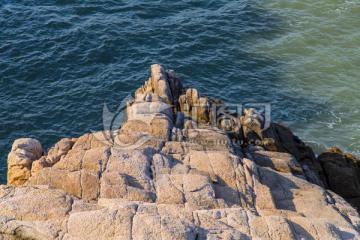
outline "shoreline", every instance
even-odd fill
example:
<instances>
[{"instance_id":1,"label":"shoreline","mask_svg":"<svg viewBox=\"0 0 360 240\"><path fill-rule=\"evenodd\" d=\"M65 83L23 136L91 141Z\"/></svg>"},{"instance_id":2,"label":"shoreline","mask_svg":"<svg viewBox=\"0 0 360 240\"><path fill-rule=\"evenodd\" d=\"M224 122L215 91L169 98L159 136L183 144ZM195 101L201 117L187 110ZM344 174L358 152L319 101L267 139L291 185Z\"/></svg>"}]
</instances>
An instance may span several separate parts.
<instances>
[{"instance_id":1,"label":"shoreline","mask_svg":"<svg viewBox=\"0 0 360 240\"><path fill-rule=\"evenodd\" d=\"M206 97L193 88L185 89L176 73L155 63L151 68L151 77L135 93L135 99L126 102L126 122L116 123L120 113L105 112L104 131L84 134L78 138L63 138L44 155L41 143L37 139L25 138L16 140L8 157L8 185L0 185L0 222L4 222L0 235L22 237L32 237L35 232L40 239L97 239L101 236L129 239L153 238L186 239L231 238L237 239L250 238L279 239L309 237L317 239L342 238L350 237L359 238L360 220L356 207L360 208L360 161L350 154L344 154L335 147L316 157L312 149L294 135L289 127L270 121L253 109L244 109L237 115L232 114L225 103Z\"/></svg>"}]
</instances>

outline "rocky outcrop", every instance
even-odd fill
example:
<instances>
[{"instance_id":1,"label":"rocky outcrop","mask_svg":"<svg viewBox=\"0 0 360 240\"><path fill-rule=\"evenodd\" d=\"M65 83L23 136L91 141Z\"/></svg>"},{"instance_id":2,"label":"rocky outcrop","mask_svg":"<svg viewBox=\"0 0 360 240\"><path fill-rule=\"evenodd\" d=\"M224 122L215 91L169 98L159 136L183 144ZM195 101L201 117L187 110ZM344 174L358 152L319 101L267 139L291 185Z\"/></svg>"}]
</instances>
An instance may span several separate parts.
<instances>
[{"instance_id":1,"label":"rocky outcrop","mask_svg":"<svg viewBox=\"0 0 360 240\"><path fill-rule=\"evenodd\" d=\"M7 175L9 185L20 185L24 183L28 180L31 175L31 167L33 161L39 159L42 155L42 147L39 141L34 139L27 138L23 138L15 141L13 144L11 151L8 156L8 177Z\"/></svg>"},{"instance_id":2,"label":"rocky outcrop","mask_svg":"<svg viewBox=\"0 0 360 240\"><path fill-rule=\"evenodd\" d=\"M316 161L315 155L311 148L305 145L306 144L291 132L290 128L278 123L269 123L268 128L264 129L265 119L254 111L251 109L245 111L242 117L242 127L244 135L244 139L243 141L245 144L256 145L260 146L269 151L284 152L291 154L301 165L307 180L322 187L326 187L326 183L322 169L318 161Z\"/></svg>"},{"instance_id":3,"label":"rocky outcrop","mask_svg":"<svg viewBox=\"0 0 360 240\"><path fill-rule=\"evenodd\" d=\"M194 89L184 89L177 75L172 71L165 71L160 65L152 65L151 78L135 93L135 99L127 104L127 120L118 131L107 131L83 135L77 139L63 139L44 156L30 149L37 140L17 140L9 157L9 163L21 157L20 152L28 159L26 176L13 183L20 186L0 186L0 239L195 239L359 239L360 218L357 211L342 198L324 187L321 178L327 178L328 172L322 173L323 163L319 164L311 150L284 126L273 123L265 130L266 120L253 110L247 110L239 116L229 114L224 104L201 95ZM20 147L19 141L29 144ZM42 148L39 143L36 149Z\"/></svg>"},{"instance_id":4,"label":"rocky outcrop","mask_svg":"<svg viewBox=\"0 0 360 240\"><path fill-rule=\"evenodd\" d=\"M340 149L334 147L326 151L317 157L319 162L320 162L325 174L326 182L329 188L344 198L359 210L360 208L360 161L350 154L343 155Z\"/></svg>"},{"instance_id":5,"label":"rocky outcrop","mask_svg":"<svg viewBox=\"0 0 360 240\"><path fill-rule=\"evenodd\" d=\"M44 168L53 166L56 163L64 156L65 156L72 147L74 145L75 139L71 139L73 140L66 138L62 139L43 156L39 159L33 162L32 161L31 172L32 175Z\"/></svg>"}]
</instances>

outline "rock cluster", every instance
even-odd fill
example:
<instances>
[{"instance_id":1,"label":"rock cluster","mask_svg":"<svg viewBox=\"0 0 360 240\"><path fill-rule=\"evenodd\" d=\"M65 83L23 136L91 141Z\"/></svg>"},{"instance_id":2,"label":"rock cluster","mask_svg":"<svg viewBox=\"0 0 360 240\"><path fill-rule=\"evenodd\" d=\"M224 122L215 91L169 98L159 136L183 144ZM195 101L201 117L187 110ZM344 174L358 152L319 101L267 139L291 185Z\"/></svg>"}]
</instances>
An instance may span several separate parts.
<instances>
[{"instance_id":1,"label":"rock cluster","mask_svg":"<svg viewBox=\"0 0 360 240\"><path fill-rule=\"evenodd\" d=\"M172 71L166 71L159 65L152 65L151 77L135 94L135 99L127 104L127 120L118 131L86 134L76 139L63 139L42 157L41 143L32 139L22 139L15 141L8 159L9 167L8 186L0 186L0 239L228 239L359 239L360 219L356 209L335 193L341 190L341 181L329 180L340 165L344 168L354 169L350 158L341 154L339 162L329 155L323 155L316 159L312 151L285 126L273 122L265 130L266 120L253 110L246 110L239 116L228 114L225 104L201 95L196 89L184 89L178 76ZM346 199L357 199L358 182L354 181L351 190L344 192ZM345 176L358 177L357 169Z\"/></svg>"},{"instance_id":2,"label":"rock cluster","mask_svg":"<svg viewBox=\"0 0 360 240\"><path fill-rule=\"evenodd\" d=\"M359 210L360 210L360 161L350 154L344 154L337 148L335 147L325 152L318 156L318 160L323 168L327 186L333 191L340 195Z\"/></svg>"}]
</instances>

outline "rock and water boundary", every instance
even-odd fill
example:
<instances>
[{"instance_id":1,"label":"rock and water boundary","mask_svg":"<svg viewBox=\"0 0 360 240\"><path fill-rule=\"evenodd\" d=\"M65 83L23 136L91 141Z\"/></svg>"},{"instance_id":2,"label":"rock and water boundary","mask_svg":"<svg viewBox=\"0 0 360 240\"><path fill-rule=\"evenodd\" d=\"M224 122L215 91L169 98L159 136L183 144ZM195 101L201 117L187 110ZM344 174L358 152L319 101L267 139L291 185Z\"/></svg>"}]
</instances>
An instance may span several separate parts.
<instances>
[{"instance_id":1,"label":"rock and water boundary","mask_svg":"<svg viewBox=\"0 0 360 240\"><path fill-rule=\"evenodd\" d=\"M342 153L336 146L318 156L286 126L273 122L253 109L246 109L238 113L232 112L225 103L209 98L193 88L184 88L177 74L156 64L151 66L151 76L135 93L134 99L125 103L126 119L119 129L85 134L79 137L62 139L49 150L43 150L39 140L27 138L19 139L14 142L8 157L8 185L0 185L0 239L206 239L360 239L360 219L357 209L360 209L360 162L354 156Z\"/></svg>"}]
</instances>

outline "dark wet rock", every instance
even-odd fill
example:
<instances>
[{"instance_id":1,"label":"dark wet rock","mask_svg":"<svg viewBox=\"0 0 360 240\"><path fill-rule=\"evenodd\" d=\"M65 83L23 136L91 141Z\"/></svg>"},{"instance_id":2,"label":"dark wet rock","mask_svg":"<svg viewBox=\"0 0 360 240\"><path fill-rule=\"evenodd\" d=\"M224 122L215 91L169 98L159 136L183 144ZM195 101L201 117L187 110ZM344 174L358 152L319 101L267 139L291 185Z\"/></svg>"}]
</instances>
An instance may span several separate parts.
<instances>
[{"instance_id":1,"label":"dark wet rock","mask_svg":"<svg viewBox=\"0 0 360 240\"><path fill-rule=\"evenodd\" d=\"M356 207L359 211L360 207L360 161L350 154L343 154L341 150L336 147L334 147L324 152L316 158L320 162L324 172L328 188L341 196Z\"/></svg>"}]
</instances>

